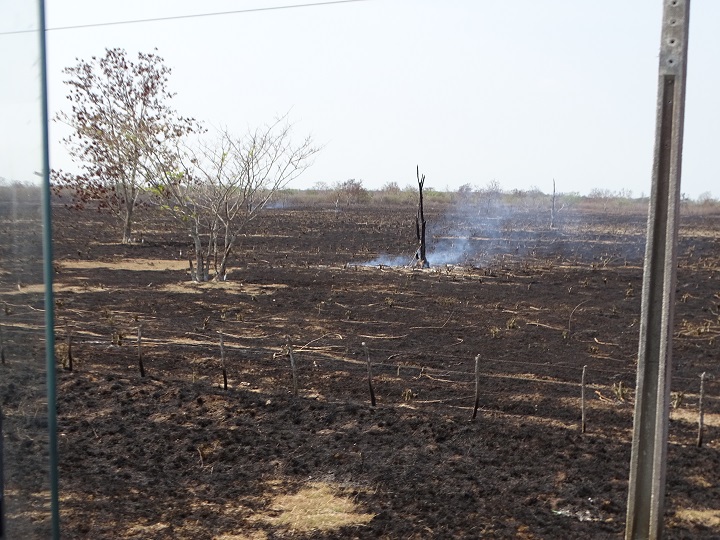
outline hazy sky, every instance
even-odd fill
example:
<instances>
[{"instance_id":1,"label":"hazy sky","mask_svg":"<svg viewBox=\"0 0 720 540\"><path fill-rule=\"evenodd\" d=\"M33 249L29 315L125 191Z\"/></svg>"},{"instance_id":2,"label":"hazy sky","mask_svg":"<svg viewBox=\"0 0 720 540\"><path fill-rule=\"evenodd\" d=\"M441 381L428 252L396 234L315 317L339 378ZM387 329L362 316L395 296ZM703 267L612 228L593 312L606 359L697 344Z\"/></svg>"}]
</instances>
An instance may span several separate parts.
<instances>
[{"instance_id":1,"label":"hazy sky","mask_svg":"<svg viewBox=\"0 0 720 540\"><path fill-rule=\"evenodd\" d=\"M48 31L48 60L51 112L68 108L61 70L79 59L103 54L105 47L122 47L132 55L155 48L173 71L169 85L177 94L173 104L179 112L240 134L287 112L299 138L310 133L324 149L294 188L359 178L370 189L394 181L403 186L414 183L416 163L427 177L427 187L454 189L467 183L482 187L496 179L505 190L537 188L549 193L554 177L559 191L587 193L592 189L631 190L636 197L650 191L657 85L657 72L662 0L502 0L370 0L357 2L122 25ZM720 196L720 69L720 1L692 0L682 191L693 198L708 191ZM47 0L47 28L289 5L293 0L128 0L113 3L94 0ZM63 133L59 125L51 127L51 160L54 167L68 167L68 160L57 141ZM0 36L0 45L5 47L11 36Z\"/></svg>"}]
</instances>

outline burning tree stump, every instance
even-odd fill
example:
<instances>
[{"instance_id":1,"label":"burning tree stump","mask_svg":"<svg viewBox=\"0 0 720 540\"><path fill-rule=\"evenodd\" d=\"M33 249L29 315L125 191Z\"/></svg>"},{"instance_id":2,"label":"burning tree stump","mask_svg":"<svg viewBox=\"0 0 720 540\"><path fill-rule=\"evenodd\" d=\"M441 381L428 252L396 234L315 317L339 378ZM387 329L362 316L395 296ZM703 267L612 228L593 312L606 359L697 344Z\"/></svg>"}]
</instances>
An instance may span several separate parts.
<instances>
[{"instance_id":1,"label":"burning tree stump","mask_svg":"<svg viewBox=\"0 0 720 540\"><path fill-rule=\"evenodd\" d=\"M420 176L419 171L419 166L417 166L416 172L419 189L419 199L418 210L416 216L416 234L419 246L415 254L415 265L420 268L429 268L429 264L426 255L426 222L424 217L423 204L423 188L425 180L425 175Z\"/></svg>"}]
</instances>

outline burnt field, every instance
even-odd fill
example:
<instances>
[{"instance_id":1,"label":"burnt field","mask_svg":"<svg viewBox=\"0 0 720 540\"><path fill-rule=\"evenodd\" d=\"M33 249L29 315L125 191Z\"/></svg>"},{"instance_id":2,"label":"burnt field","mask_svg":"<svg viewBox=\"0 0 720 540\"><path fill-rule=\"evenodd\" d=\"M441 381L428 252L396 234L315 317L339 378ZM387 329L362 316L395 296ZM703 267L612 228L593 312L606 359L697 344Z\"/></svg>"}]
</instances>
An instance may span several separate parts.
<instances>
[{"instance_id":1,"label":"burnt field","mask_svg":"<svg viewBox=\"0 0 720 540\"><path fill-rule=\"evenodd\" d=\"M415 250L413 206L374 205L333 210L315 206L267 210L248 230L236 252L227 281L198 284L189 280L188 240L169 223L148 214L139 227L143 242L121 246L111 220L101 214L54 208L61 517L64 538L213 539L338 538L621 538L624 531L640 311L645 215L621 208L576 208L550 229L547 217L529 209L479 208L457 212L428 204L430 270L407 268ZM717 376L720 297L720 222L718 214L693 212L683 217L679 255L666 513L667 538L717 538L720 534L720 388L716 378L706 380L704 445L696 448L700 373ZM2 376L19 377L23 334L14 331L12 314L5 317L8 357ZM580 381L586 366L586 433L580 433ZM20 286L9 298L19 319L28 300ZM479 411L473 419L476 359L479 366ZM370 405L367 358L371 363L376 407ZM290 342L297 373L297 397L286 343ZM144 378L139 373L137 338L141 329ZM73 371L68 371L68 330L72 333ZM13 399L6 413L12 423Z\"/></svg>"}]
</instances>

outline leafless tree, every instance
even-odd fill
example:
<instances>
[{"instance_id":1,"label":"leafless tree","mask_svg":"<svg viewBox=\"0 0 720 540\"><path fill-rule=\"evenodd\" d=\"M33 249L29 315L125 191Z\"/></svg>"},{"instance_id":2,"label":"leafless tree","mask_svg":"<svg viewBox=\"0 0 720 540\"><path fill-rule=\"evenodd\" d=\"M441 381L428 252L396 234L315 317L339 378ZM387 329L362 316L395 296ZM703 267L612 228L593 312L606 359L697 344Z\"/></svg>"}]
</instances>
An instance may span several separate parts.
<instances>
[{"instance_id":1,"label":"leafless tree","mask_svg":"<svg viewBox=\"0 0 720 540\"><path fill-rule=\"evenodd\" d=\"M250 132L243 137L236 138L226 130L218 132L214 139L201 141L194 147L178 146L175 153L175 167L171 169L160 169L156 177L155 191L160 198L162 206L185 228L193 240L195 265L193 279L201 281L212 279L225 280L230 255L244 229L268 203L274 194L296 178L310 166L312 158L318 150L309 136L297 145L292 142L292 127L284 117L271 124ZM159 165L165 163L167 159L160 159Z\"/></svg>"}]
</instances>

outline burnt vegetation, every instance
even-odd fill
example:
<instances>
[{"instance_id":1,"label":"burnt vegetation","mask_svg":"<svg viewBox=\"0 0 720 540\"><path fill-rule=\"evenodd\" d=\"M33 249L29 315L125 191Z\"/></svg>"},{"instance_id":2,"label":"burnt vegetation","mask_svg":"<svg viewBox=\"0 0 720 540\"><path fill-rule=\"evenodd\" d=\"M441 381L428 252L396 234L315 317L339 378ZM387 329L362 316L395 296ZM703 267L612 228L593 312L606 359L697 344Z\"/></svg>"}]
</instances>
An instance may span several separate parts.
<instances>
[{"instance_id":1,"label":"burnt vegetation","mask_svg":"<svg viewBox=\"0 0 720 540\"><path fill-rule=\"evenodd\" d=\"M60 461L63 526L67 538L136 538L619 538L623 532L632 425L646 201L617 197L609 200L558 194L551 227L551 198L543 194L467 189L461 195L424 189L429 269L414 266L417 189L368 192L364 202L336 206L337 190L281 191L237 238L223 282L193 282L187 263L190 240L173 232L167 215L142 206L137 217L143 243L122 244L112 235L111 216L66 208L61 198L55 201L57 337L68 349L58 348ZM717 483L720 405L717 378L705 378L703 447L696 447L700 373L716 374L717 338L720 334L720 208L713 202L686 202L681 230L668 471L666 537L714 538L720 533ZM288 511L282 497L326 493L355 504L329 527ZM22 355L18 330L11 315L3 317L4 375L10 376ZM63 369L62 354L72 355L73 370ZM581 413L581 379L586 403ZM404 261L392 266L383 257Z\"/></svg>"}]
</instances>

